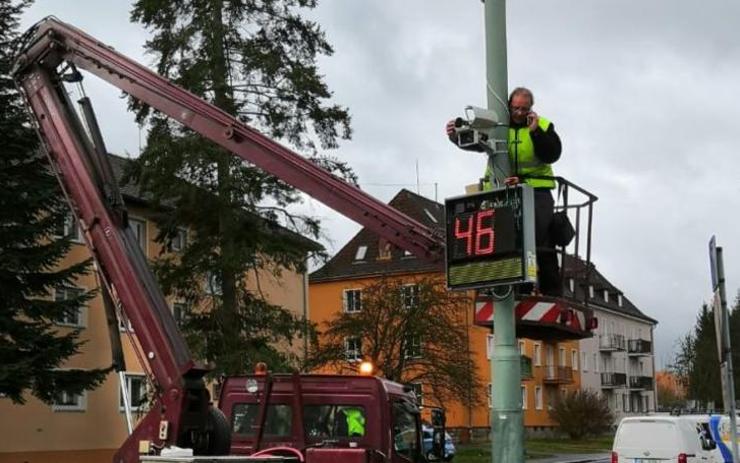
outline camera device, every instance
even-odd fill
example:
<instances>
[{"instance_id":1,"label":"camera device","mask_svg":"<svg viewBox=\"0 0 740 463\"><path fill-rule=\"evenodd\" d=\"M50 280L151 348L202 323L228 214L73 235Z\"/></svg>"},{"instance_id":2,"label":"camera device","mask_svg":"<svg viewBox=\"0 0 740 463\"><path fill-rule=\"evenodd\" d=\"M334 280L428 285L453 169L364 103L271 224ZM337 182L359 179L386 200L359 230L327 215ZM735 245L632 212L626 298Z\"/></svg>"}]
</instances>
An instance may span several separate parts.
<instances>
[{"instance_id":1,"label":"camera device","mask_svg":"<svg viewBox=\"0 0 740 463\"><path fill-rule=\"evenodd\" d=\"M484 151L490 147L489 136L485 131L492 129L500 125L497 114L493 111L475 106L467 106L465 109L465 117L459 117L454 120L454 130L455 142L459 148L471 151Z\"/></svg>"}]
</instances>

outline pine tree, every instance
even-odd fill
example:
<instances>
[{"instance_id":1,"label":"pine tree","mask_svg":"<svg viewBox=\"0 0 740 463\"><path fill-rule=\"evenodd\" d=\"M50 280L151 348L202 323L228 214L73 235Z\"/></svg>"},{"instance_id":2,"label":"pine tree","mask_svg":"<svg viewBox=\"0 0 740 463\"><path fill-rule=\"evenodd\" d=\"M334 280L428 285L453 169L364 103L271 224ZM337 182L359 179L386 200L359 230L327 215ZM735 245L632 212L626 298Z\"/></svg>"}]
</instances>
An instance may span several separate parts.
<instances>
[{"instance_id":1,"label":"pine tree","mask_svg":"<svg viewBox=\"0 0 740 463\"><path fill-rule=\"evenodd\" d=\"M56 302L54 295L59 288L73 285L75 279L89 271L89 260L61 269L59 263L69 250L71 244L68 238L54 238L69 211L55 177L51 173L46 158L40 155L38 139L10 74L20 15L31 2L1 0L0 5L0 135L2 139L2 152L0 159L0 277L0 392L16 403L25 403L27 391L47 403L53 402L58 393L66 392L75 394L99 385L107 370L59 370L67 359L80 351L79 330L60 330L54 322L75 313L82 304L91 298L92 294L83 292Z\"/></svg>"},{"instance_id":2,"label":"pine tree","mask_svg":"<svg viewBox=\"0 0 740 463\"><path fill-rule=\"evenodd\" d=\"M716 343L716 333L714 324L713 313L705 303L697 316L696 323L692 331L681 339L675 363L672 368L681 382L687 387L687 399L695 400L701 405L706 406L709 402L713 402L716 408L721 408L723 404L721 386L719 358Z\"/></svg>"},{"instance_id":3,"label":"pine tree","mask_svg":"<svg viewBox=\"0 0 740 463\"><path fill-rule=\"evenodd\" d=\"M471 356L464 313L472 305L469 297L463 293L447 292L442 281L429 278L421 278L410 281L386 278L381 278L374 282L364 285L353 301L347 301L355 310L339 313L322 327L310 359L314 368L329 366L344 373L356 373L358 358L372 362L379 376L401 383L423 383L424 393L440 404L451 398L466 404L475 404L483 387Z\"/></svg>"},{"instance_id":4,"label":"pine tree","mask_svg":"<svg viewBox=\"0 0 740 463\"><path fill-rule=\"evenodd\" d=\"M730 342L732 351L733 379L735 390L735 399L740 400L740 290L736 297L729 317L730 319Z\"/></svg>"},{"instance_id":5,"label":"pine tree","mask_svg":"<svg viewBox=\"0 0 740 463\"><path fill-rule=\"evenodd\" d=\"M301 201L300 194L280 180L241 161L196 134L132 101L141 121L146 120L150 128L146 147L129 176L157 203L167 205L160 226L162 233L156 239L166 243L176 235L179 226L192 231L188 244L177 258L160 257L154 268L165 291L206 310L193 317L185 328L195 354L218 365L215 373L238 374L250 369L256 361L269 360L274 370L286 369L289 362L275 346L275 341L289 341L306 325L283 309L266 303L260 291L248 288L244 275L279 274L284 267L304 272L307 254L319 252L313 243L298 235L319 236L319 223L311 217L290 213L290 206ZM145 25L154 35L145 48L156 56L158 72L270 136L295 146L329 169L353 179L346 165L320 154L318 150L337 147L337 139L350 137L349 116L344 108L326 103L332 95L318 72L316 61L318 55L331 55L332 49L318 25L301 17L297 10L315 8L316 0L274 0L239 2L216 0L182 0L175 6L168 0L137 0L131 18ZM279 223L299 233L280 232ZM213 291L203 292L203 280Z\"/></svg>"}]
</instances>

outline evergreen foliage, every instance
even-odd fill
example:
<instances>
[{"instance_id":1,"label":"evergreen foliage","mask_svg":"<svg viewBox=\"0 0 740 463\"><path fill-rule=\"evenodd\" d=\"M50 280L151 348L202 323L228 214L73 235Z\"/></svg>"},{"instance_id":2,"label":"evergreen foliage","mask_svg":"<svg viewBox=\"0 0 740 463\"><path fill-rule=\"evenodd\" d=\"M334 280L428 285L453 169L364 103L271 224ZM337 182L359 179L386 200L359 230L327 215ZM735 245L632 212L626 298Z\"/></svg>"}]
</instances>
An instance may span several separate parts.
<instances>
[{"instance_id":1,"label":"evergreen foliage","mask_svg":"<svg viewBox=\"0 0 740 463\"><path fill-rule=\"evenodd\" d=\"M472 303L467 294L445 291L444 282L431 278L422 278L412 281L403 281L384 277L361 287L359 307L357 301L347 302L354 305L354 311L344 311L325 323L310 356L311 366L315 368L327 366L344 373L357 373L358 362L348 352L347 339L356 337L361 342L357 358L372 362L378 375L400 383L424 383L424 402L440 404L451 398L466 404L476 404L483 386L472 358L465 316Z\"/></svg>"},{"instance_id":2,"label":"evergreen foliage","mask_svg":"<svg viewBox=\"0 0 740 463\"><path fill-rule=\"evenodd\" d=\"M678 350L672 370L687 388L688 399L697 401L697 405L702 408L713 402L715 409L722 409L723 405L721 385L721 378L719 358L716 341L716 334L713 311L705 304L701 308L692 331L679 340ZM736 298L734 306L729 315L730 323L730 334L734 375L735 394L736 398L740 397L740 374L738 370L740 359L740 298Z\"/></svg>"},{"instance_id":3,"label":"evergreen foliage","mask_svg":"<svg viewBox=\"0 0 740 463\"><path fill-rule=\"evenodd\" d=\"M79 329L58 327L59 319L74 317L80 306L92 297L91 293L65 293L73 296L62 300L54 295L59 289L74 286L75 279L89 271L89 261L79 262L64 268L59 265L70 249L71 243L68 237L55 237L70 212L56 179L51 173L47 159L40 155L38 138L10 74L21 12L32 2L1 0L0 5L0 135L2 139L2 152L0 159L0 278L0 392L16 403L24 404L28 392L50 404L60 392L76 393L99 386L108 370L59 370L68 358L78 353L82 344Z\"/></svg>"},{"instance_id":4,"label":"evergreen foliage","mask_svg":"<svg viewBox=\"0 0 740 463\"><path fill-rule=\"evenodd\" d=\"M247 285L247 274L258 280L260 275L271 274L278 278L284 268L305 271L307 255L323 255L313 242L299 235L319 236L319 222L310 216L293 213L290 208L301 201L301 194L281 180L253 167L189 130L133 100L130 104L150 127L146 148L129 175L155 203L167 206L161 220L158 241L168 243L176 236L179 226L189 229L188 243L177 257L160 257L155 264L155 272L166 293L173 294L198 308L184 328L196 355L217 365L216 374L238 374L251 370L256 361L267 361L275 372L296 367L279 346L301 334L307 324L278 306L267 304L260 290ZM319 25L300 17L301 11L316 7L316 0L274 0L239 2L219 0L183 0L174 5L168 0L138 0L133 7L131 18L147 27L153 34L145 48L156 57L157 72L259 130L306 152L316 162L353 181L352 172L343 164L319 153L319 148L335 148L339 138L350 138L350 118L345 108L327 103L331 94L318 71L317 57L333 53ZM298 233L280 232L278 223ZM204 280L212 291L204 291Z\"/></svg>"},{"instance_id":5,"label":"evergreen foliage","mask_svg":"<svg viewBox=\"0 0 740 463\"><path fill-rule=\"evenodd\" d=\"M605 398L596 392L588 390L578 390L566 394L557 401L550 412L551 418L560 426L560 430L568 435L572 439L578 440L588 436L598 436L610 430L615 418Z\"/></svg>"}]
</instances>

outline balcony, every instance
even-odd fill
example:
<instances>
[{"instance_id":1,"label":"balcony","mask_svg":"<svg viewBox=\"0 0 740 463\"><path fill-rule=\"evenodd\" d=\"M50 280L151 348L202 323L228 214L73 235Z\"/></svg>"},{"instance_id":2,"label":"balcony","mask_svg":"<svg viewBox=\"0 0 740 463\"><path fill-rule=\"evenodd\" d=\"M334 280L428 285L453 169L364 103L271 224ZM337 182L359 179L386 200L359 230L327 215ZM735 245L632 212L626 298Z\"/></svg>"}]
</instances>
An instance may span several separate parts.
<instances>
[{"instance_id":1,"label":"balcony","mask_svg":"<svg viewBox=\"0 0 740 463\"><path fill-rule=\"evenodd\" d=\"M626 350L626 346L625 339L623 335L613 334L604 334L599 337L599 351L622 351Z\"/></svg>"},{"instance_id":2,"label":"balcony","mask_svg":"<svg viewBox=\"0 0 740 463\"><path fill-rule=\"evenodd\" d=\"M633 339L628 341L628 355L632 355L641 356L648 355L652 354L652 343L649 341L641 339Z\"/></svg>"},{"instance_id":3,"label":"balcony","mask_svg":"<svg viewBox=\"0 0 740 463\"><path fill-rule=\"evenodd\" d=\"M629 388L632 390L653 390L653 378L649 376L630 376L629 381Z\"/></svg>"},{"instance_id":4,"label":"balcony","mask_svg":"<svg viewBox=\"0 0 740 463\"><path fill-rule=\"evenodd\" d=\"M521 372L521 376L522 380L528 380L532 379L533 374L532 373L532 361L530 357L521 354L520 358Z\"/></svg>"},{"instance_id":5,"label":"balcony","mask_svg":"<svg viewBox=\"0 0 740 463\"><path fill-rule=\"evenodd\" d=\"M626 373L605 372L601 372L601 385L603 389L608 389L620 387L625 387L627 383L626 377Z\"/></svg>"},{"instance_id":6,"label":"balcony","mask_svg":"<svg viewBox=\"0 0 740 463\"><path fill-rule=\"evenodd\" d=\"M571 367L564 366L560 366L546 365L544 368L544 377L543 379L546 384L567 384L573 382L573 371Z\"/></svg>"}]
</instances>

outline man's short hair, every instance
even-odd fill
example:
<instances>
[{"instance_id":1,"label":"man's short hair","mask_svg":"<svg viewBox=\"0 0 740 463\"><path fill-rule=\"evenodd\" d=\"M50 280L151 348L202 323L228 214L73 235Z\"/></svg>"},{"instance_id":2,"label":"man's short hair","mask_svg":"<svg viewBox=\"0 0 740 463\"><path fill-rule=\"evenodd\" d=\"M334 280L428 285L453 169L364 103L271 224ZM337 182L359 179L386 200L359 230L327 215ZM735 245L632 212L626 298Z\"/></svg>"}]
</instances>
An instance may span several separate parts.
<instances>
[{"instance_id":1,"label":"man's short hair","mask_svg":"<svg viewBox=\"0 0 740 463\"><path fill-rule=\"evenodd\" d=\"M530 105L534 105L534 100L533 93L528 88L524 87L516 87L510 94L508 101L509 106L510 106L514 96L519 95L525 95L529 97L530 101Z\"/></svg>"}]
</instances>

